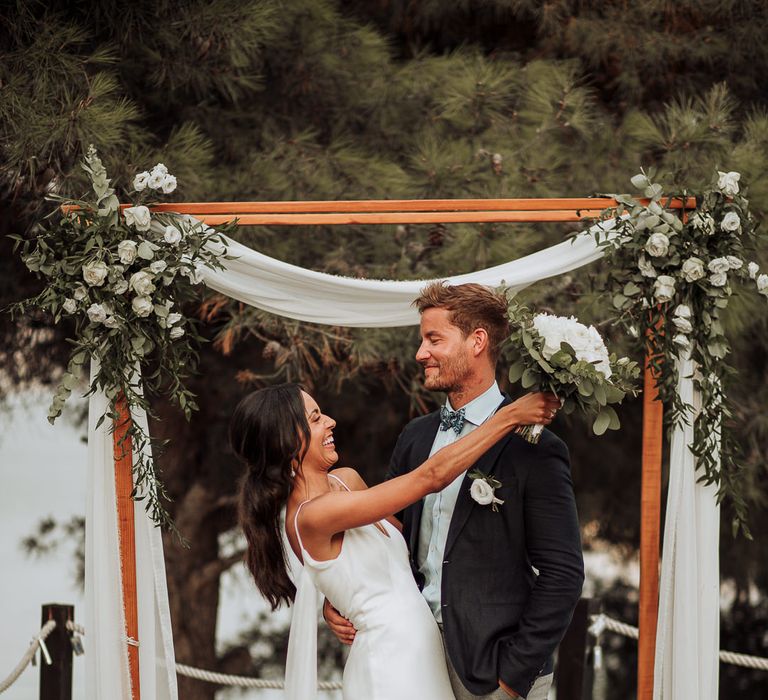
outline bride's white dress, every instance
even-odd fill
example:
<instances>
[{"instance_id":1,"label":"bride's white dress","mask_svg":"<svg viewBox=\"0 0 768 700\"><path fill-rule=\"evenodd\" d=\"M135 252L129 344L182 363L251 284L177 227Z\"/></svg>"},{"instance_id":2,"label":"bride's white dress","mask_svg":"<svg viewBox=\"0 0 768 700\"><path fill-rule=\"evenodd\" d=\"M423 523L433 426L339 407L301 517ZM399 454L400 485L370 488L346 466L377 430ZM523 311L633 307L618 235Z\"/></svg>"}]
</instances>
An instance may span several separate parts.
<instances>
[{"instance_id":1,"label":"bride's white dress","mask_svg":"<svg viewBox=\"0 0 768 700\"><path fill-rule=\"evenodd\" d=\"M317 561L304 549L298 527L296 531L304 564L297 586L286 671L286 699L291 700L308 700L316 697L316 633L318 593L324 595L357 629L343 674L343 700L453 700L440 633L430 609L417 587L410 568L406 544L400 532L392 524L382 521L386 535L373 524L345 531L341 553L333 560ZM298 526L299 506L294 520Z\"/></svg>"}]
</instances>

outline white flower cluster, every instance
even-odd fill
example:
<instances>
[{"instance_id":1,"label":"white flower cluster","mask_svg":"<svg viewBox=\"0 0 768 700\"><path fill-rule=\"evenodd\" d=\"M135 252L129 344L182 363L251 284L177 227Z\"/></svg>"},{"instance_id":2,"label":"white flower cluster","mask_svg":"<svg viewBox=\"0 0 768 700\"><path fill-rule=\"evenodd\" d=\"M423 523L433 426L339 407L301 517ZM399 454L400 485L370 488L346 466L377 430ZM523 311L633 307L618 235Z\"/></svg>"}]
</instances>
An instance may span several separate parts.
<instances>
[{"instance_id":1,"label":"white flower cluster","mask_svg":"<svg viewBox=\"0 0 768 700\"><path fill-rule=\"evenodd\" d=\"M122 213L123 223L129 230L129 236L119 241L113 249L101 249L97 257L82 266L82 278L86 285L77 286L70 297L66 297L62 303L62 310L69 315L84 310L92 324L102 324L108 328L117 328L133 314L137 318L146 318L155 313L158 326L167 330L171 340L184 336L184 319L180 313L171 312L173 302L166 288L173 283L177 275L187 277L191 285L202 282L203 266L190 252L198 247L197 237L216 233L210 227L189 225L182 218L170 224L155 221L149 208L142 205L126 207ZM134 188L139 191L148 187L168 193L176 188L176 178L169 174L165 166L160 162L151 171L138 174L134 180ZM226 251L225 245L210 238L204 245L204 256L209 258L224 255ZM130 298L130 304L116 301L127 294ZM100 294L90 295L90 288L102 288ZM114 302L104 301L105 292ZM116 310L121 309L122 316Z\"/></svg>"},{"instance_id":2,"label":"white flower cluster","mask_svg":"<svg viewBox=\"0 0 768 700\"><path fill-rule=\"evenodd\" d=\"M136 175L133 181L133 187L138 193L148 188L156 190L166 194L172 193L177 188L177 181L176 177L170 174L166 166L162 163L159 163L153 167L151 171L144 171Z\"/></svg>"},{"instance_id":3,"label":"white flower cluster","mask_svg":"<svg viewBox=\"0 0 768 700\"><path fill-rule=\"evenodd\" d=\"M606 379L610 378L612 372L609 359L609 354L604 342L598 331L592 326L588 327L581 323L574 317L560 317L544 313L533 316L533 326L544 342L542 353L545 359L549 360L556 352L560 351L562 342L566 342L574 349L577 360L581 360L593 364L596 370L602 374Z\"/></svg>"}]
</instances>

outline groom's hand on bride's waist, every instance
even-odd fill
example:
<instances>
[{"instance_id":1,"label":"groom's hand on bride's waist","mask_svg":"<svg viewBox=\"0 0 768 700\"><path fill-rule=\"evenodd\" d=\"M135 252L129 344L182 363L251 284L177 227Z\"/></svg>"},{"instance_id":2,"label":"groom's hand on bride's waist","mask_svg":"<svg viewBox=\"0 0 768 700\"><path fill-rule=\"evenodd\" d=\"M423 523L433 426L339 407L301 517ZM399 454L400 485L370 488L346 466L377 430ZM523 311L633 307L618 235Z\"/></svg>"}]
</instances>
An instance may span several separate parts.
<instances>
[{"instance_id":1,"label":"groom's hand on bride's waist","mask_svg":"<svg viewBox=\"0 0 768 700\"><path fill-rule=\"evenodd\" d=\"M323 605L323 616L328 626L341 643L348 645L352 644L355 637L356 631L352 623L340 614L326 599Z\"/></svg>"}]
</instances>

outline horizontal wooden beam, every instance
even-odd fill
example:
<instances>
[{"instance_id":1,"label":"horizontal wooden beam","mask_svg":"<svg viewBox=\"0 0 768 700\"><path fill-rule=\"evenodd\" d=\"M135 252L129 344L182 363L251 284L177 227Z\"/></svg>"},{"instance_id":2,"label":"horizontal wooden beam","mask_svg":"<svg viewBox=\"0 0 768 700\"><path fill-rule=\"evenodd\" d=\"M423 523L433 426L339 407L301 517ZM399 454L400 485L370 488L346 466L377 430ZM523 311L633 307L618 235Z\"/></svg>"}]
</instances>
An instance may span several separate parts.
<instances>
[{"instance_id":1,"label":"horizontal wooden beam","mask_svg":"<svg viewBox=\"0 0 768 700\"><path fill-rule=\"evenodd\" d=\"M153 210L195 214L220 214L224 215L258 213L278 214L283 213L354 213L407 212L527 211L600 210L618 205L614 198L590 198L477 199L378 200L312 201L217 202L203 202L165 203L153 205ZM674 209L696 209L696 199L690 196L684 202L682 198L675 198L667 205ZM642 203L647 204L649 200L641 198Z\"/></svg>"}]
</instances>

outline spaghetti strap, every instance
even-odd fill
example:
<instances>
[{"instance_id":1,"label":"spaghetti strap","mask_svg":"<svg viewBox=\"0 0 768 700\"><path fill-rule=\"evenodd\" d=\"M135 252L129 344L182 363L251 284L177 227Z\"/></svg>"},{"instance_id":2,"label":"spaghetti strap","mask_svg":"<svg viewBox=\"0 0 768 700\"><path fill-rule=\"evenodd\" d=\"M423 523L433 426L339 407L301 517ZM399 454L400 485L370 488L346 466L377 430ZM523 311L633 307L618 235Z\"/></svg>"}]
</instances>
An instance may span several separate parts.
<instances>
[{"instance_id":1,"label":"spaghetti strap","mask_svg":"<svg viewBox=\"0 0 768 700\"><path fill-rule=\"evenodd\" d=\"M298 518L301 508L310 501L303 501L298 507L294 517L294 526L296 534L300 549L302 552L306 552L300 534L298 524Z\"/></svg>"},{"instance_id":2,"label":"spaghetti strap","mask_svg":"<svg viewBox=\"0 0 768 700\"><path fill-rule=\"evenodd\" d=\"M328 476L333 478L341 484L346 490L351 492L351 490L345 483L342 479L331 473L329 473Z\"/></svg>"}]
</instances>

